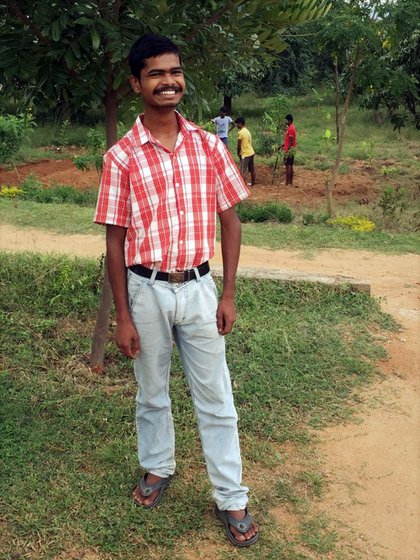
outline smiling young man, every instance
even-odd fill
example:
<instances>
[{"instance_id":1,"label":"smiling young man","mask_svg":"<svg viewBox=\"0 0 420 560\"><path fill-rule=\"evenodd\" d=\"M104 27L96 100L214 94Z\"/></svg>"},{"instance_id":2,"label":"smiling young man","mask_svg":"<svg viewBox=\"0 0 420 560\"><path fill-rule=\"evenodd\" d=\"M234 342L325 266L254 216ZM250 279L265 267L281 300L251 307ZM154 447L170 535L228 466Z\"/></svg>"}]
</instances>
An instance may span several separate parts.
<instances>
[{"instance_id":1,"label":"smiling young man","mask_svg":"<svg viewBox=\"0 0 420 560\"><path fill-rule=\"evenodd\" d=\"M215 512L224 525L229 542L237 546L249 546L259 538L258 528L246 509L248 488L241 485L242 470L237 428L237 418L226 361L224 336L231 331L235 318L234 294L236 272L239 258L241 229L234 205L250 195L226 146L216 137L184 119L175 109L185 93L185 82L178 49L168 38L149 34L134 43L129 55L132 88L143 97L145 110L128 133L106 153L95 218L96 223L106 224L108 272L115 302L117 326L116 341L122 353L133 359L138 388L136 404L139 461L145 472L133 493L135 503L147 509L158 505L175 471L174 430L168 391L173 337L180 352L197 416L203 450L216 504ZM223 258L223 290L220 301L207 263L214 253L217 214L221 224L221 242Z\"/></svg>"}]
</instances>

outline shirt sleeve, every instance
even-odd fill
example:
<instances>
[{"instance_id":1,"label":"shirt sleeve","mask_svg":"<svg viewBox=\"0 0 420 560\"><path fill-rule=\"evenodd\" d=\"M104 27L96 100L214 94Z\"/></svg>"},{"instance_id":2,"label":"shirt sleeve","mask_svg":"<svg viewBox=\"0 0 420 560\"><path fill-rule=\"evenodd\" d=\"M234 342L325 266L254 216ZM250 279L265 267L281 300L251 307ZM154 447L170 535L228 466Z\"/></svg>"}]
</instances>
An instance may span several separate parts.
<instances>
[{"instance_id":1,"label":"shirt sleeve","mask_svg":"<svg viewBox=\"0 0 420 560\"><path fill-rule=\"evenodd\" d=\"M113 152L110 151L105 154L102 174L94 220L94 222L103 225L115 225L128 228L130 223L131 215L131 209L130 190L128 166L121 159L117 159Z\"/></svg>"},{"instance_id":2,"label":"shirt sleeve","mask_svg":"<svg viewBox=\"0 0 420 560\"><path fill-rule=\"evenodd\" d=\"M223 142L217 141L212 154L217 176L217 212L220 213L234 206L249 196L250 192L246 186L234 161L228 149Z\"/></svg>"}]
</instances>

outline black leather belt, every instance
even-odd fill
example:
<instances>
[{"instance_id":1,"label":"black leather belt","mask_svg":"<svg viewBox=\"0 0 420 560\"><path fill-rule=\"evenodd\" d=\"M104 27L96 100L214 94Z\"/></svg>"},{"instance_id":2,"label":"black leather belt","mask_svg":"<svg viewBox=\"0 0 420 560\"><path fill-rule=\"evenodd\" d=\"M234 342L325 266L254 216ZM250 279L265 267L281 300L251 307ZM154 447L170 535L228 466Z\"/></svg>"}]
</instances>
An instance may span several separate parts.
<instances>
[{"instance_id":1,"label":"black leather belt","mask_svg":"<svg viewBox=\"0 0 420 560\"><path fill-rule=\"evenodd\" d=\"M189 269L191 270L171 272L170 273L158 271L155 278L156 280L167 281L173 283L180 283L187 282L191 280L196 279L196 275L194 269ZM153 270L143 266L144 265L134 265L129 267L131 271L140 276L147 278L152 278ZM208 260L206 262L197 267L198 272L200 277L206 274L210 271Z\"/></svg>"}]
</instances>

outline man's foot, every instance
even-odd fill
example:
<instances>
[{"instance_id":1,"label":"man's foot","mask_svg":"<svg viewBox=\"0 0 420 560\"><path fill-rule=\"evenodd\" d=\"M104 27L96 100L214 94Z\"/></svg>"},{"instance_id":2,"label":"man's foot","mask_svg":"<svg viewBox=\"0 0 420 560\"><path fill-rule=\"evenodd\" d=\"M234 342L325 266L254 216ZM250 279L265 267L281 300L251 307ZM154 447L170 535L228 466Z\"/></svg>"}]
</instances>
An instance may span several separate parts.
<instances>
[{"instance_id":1,"label":"man's foot","mask_svg":"<svg viewBox=\"0 0 420 560\"><path fill-rule=\"evenodd\" d=\"M151 509L159 504L165 490L170 483L172 476L166 478L162 478L156 475L147 472L141 479L139 483L133 491L132 496L135 504L143 507L147 509Z\"/></svg>"},{"instance_id":2,"label":"man's foot","mask_svg":"<svg viewBox=\"0 0 420 560\"><path fill-rule=\"evenodd\" d=\"M231 525L229 525L230 529L232 533L238 541L244 542L253 538L259 531L259 527L252 518L250 527L248 531L243 534L238 531ZM233 510L228 512L230 515L239 521L243 520L246 516L247 513L246 510Z\"/></svg>"},{"instance_id":3,"label":"man's foot","mask_svg":"<svg viewBox=\"0 0 420 560\"><path fill-rule=\"evenodd\" d=\"M217 517L223 522L228 540L234 545L240 547L245 547L253 544L259 539L259 527L255 522L250 514L245 510L220 511L216 505L215 512Z\"/></svg>"}]
</instances>

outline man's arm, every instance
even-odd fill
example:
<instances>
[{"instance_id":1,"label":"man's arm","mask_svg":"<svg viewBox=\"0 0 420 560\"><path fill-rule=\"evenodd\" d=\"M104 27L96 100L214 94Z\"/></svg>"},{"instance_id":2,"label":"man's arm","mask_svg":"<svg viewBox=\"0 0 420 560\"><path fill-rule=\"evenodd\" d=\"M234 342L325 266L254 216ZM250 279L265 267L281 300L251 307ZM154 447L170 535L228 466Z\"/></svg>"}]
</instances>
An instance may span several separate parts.
<instances>
[{"instance_id":1,"label":"man's arm","mask_svg":"<svg viewBox=\"0 0 420 560\"><path fill-rule=\"evenodd\" d=\"M241 156L241 139L238 139L237 144L237 154L240 159Z\"/></svg>"},{"instance_id":2,"label":"man's arm","mask_svg":"<svg viewBox=\"0 0 420 560\"><path fill-rule=\"evenodd\" d=\"M123 227L111 225L107 225L106 230L107 261L108 265L108 274L113 295L116 312L117 331L116 332L116 342L118 347L127 357L136 358L140 348L139 337L131 316L128 303L127 278L127 274L124 257L124 245L127 229Z\"/></svg>"},{"instance_id":3,"label":"man's arm","mask_svg":"<svg viewBox=\"0 0 420 560\"><path fill-rule=\"evenodd\" d=\"M234 323L236 319L236 315L234 303L236 273L239 259L241 239L241 224L236 212L235 207L220 213L219 217L221 225L221 245L223 265L223 292L219 304L217 312L217 325L220 334L225 335L231 332Z\"/></svg>"}]
</instances>

